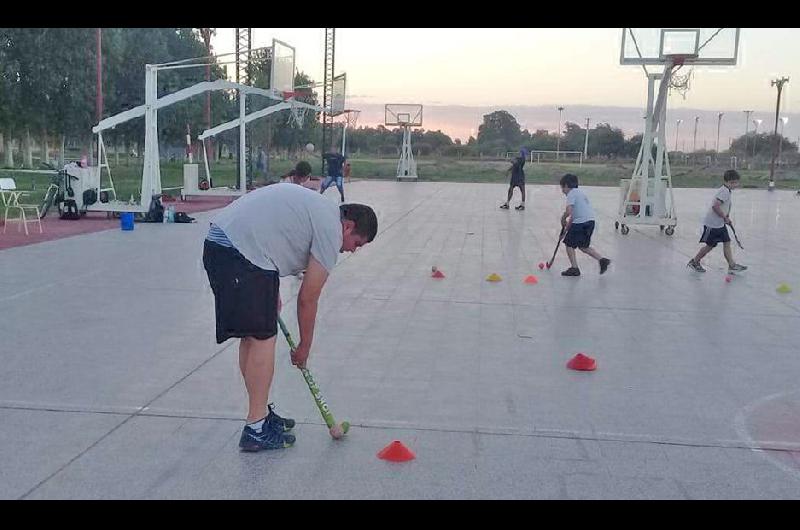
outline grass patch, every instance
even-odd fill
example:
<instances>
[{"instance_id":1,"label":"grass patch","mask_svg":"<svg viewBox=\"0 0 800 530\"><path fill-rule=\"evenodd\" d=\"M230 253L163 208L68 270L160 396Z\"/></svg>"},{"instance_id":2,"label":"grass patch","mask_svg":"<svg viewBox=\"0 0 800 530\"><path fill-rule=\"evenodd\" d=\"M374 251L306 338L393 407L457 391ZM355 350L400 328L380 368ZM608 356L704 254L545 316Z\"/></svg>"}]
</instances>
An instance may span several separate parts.
<instances>
[{"instance_id":1,"label":"grass patch","mask_svg":"<svg viewBox=\"0 0 800 530\"><path fill-rule=\"evenodd\" d=\"M417 163L421 182L507 183L509 162L501 160L444 158L420 158ZM629 178L633 168L633 161L624 162L575 164L561 163L528 163L525 168L527 184L556 184L562 175L569 172L577 175L582 185L607 186L618 186L620 178ZM712 188L721 185L724 168L675 166L671 169L674 187L699 188ZM118 198L125 201L132 196L138 201L140 193L142 165L137 163L139 159L126 159L126 163L111 166L111 172ZM398 161L393 158L364 158L352 158L352 178L368 180L394 180ZM25 202L36 203L41 201L50 182L50 174L22 172L11 170L0 170L0 176L14 177L18 188L31 191ZM235 160L223 160L209 166L215 186L234 186L237 173ZM183 185L183 162L163 162L161 166L162 188L177 188ZM740 170L743 189L767 189L769 172L765 170ZM296 165L297 160L273 159L270 163L269 177L257 175L255 180L258 185L276 180ZM800 170L792 168L776 172L776 187L783 189L800 189ZM312 164L312 175L318 175L322 163L318 155L303 157ZM206 174L201 163L200 175ZM170 194L177 195L179 191L175 190Z\"/></svg>"}]
</instances>

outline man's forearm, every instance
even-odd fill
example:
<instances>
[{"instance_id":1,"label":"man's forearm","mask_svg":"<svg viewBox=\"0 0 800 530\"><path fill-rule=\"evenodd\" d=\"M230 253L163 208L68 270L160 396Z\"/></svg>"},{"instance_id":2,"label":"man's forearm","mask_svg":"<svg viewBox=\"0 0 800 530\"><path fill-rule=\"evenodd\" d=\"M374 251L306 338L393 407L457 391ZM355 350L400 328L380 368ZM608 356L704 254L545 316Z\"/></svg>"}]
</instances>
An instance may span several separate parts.
<instances>
[{"instance_id":1,"label":"man's forearm","mask_svg":"<svg viewBox=\"0 0 800 530\"><path fill-rule=\"evenodd\" d=\"M297 309L297 314L299 327L300 341L302 343L310 346L312 344L317 308L317 301L310 302L298 300Z\"/></svg>"}]
</instances>

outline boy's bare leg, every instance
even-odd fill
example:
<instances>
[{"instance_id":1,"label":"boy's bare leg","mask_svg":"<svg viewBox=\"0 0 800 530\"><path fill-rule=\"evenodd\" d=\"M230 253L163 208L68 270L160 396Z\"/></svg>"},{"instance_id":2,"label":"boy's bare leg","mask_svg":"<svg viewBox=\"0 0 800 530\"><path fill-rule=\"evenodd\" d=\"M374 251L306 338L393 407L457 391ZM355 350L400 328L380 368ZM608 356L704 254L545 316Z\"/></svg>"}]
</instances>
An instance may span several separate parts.
<instances>
[{"instance_id":1,"label":"boy's bare leg","mask_svg":"<svg viewBox=\"0 0 800 530\"><path fill-rule=\"evenodd\" d=\"M267 406L270 388L274 373L274 359L276 340L275 336L269 339L261 340L251 337L243 340L245 350L244 359L242 357L242 345L240 345L240 364L243 368L243 374L248 395L249 407L247 419L247 424L257 421L267 416Z\"/></svg>"},{"instance_id":2,"label":"boy's bare leg","mask_svg":"<svg viewBox=\"0 0 800 530\"><path fill-rule=\"evenodd\" d=\"M576 258L575 249L570 247L565 247L572 268L578 268Z\"/></svg>"},{"instance_id":3,"label":"boy's bare leg","mask_svg":"<svg viewBox=\"0 0 800 530\"><path fill-rule=\"evenodd\" d=\"M602 257L600 254L591 247L586 247L588 248L580 248L581 251L599 261Z\"/></svg>"},{"instance_id":4,"label":"boy's bare leg","mask_svg":"<svg viewBox=\"0 0 800 530\"><path fill-rule=\"evenodd\" d=\"M240 339L239 350L239 364L241 373L243 378L245 377L245 369L247 362L249 351L249 338L245 337Z\"/></svg>"},{"instance_id":5,"label":"boy's bare leg","mask_svg":"<svg viewBox=\"0 0 800 530\"><path fill-rule=\"evenodd\" d=\"M723 242L723 251L725 259L728 263L729 267L736 265L732 255L732 247L730 242Z\"/></svg>"},{"instance_id":6,"label":"boy's bare leg","mask_svg":"<svg viewBox=\"0 0 800 530\"><path fill-rule=\"evenodd\" d=\"M714 248L708 245L703 246L698 253L693 259L695 263L700 263L700 259L701 260Z\"/></svg>"}]
</instances>

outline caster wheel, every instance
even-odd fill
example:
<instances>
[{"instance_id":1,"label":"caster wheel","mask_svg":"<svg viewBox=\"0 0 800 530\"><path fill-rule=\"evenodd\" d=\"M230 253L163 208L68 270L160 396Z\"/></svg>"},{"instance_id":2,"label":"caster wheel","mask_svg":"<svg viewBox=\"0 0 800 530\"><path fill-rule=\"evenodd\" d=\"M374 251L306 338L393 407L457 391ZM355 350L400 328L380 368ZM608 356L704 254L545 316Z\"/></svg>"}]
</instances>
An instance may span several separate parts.
<instances>
[{"instance_id":1,"label":"caster wheel","mask_svg":"<svg viewBox=\"0 0 800 530\"><path fill-rule=\"evenodd\" d=\"M665 234L668 236L672 236L674 233L674 227L672 226L668 226L665 231Z\"/></svg>"},{"instance_id":2,"label":"caster wheel","mask_svg":"<svg viewBox=\"0 0 800 530\"><path fill-rule=\"evenodd\" d=\"M619 226L619 222L615 221L614 226L615 226L615 230L618 230L620 225ZM799 191L798 193L800 193Z\"/></svg>"},{"instance_id":3,"label":"caster wheel","mask_svg":"<svg viewBox=\"0 0 800 530\"><path fill-rule=\"evenodd\" d=\"M623 224L622 226L621 224L621 232L623 235L627 235L628 234L630 230L628 226Z\"/></svg>"}]
</instances>

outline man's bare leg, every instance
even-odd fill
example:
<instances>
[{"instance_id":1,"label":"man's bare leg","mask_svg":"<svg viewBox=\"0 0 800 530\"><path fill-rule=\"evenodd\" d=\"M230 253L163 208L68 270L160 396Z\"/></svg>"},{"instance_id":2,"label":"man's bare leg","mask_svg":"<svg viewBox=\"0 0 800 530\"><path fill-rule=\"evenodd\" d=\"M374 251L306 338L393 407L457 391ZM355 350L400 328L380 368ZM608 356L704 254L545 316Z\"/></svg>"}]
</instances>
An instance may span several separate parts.
<instances>
[{"instance_id":1,"label":"man's bare leg","mask_svg":"<svg viewBox=\"0 0 800 530\"><path fill-rule=\"evenodd\" d=\"M242 341L245 346L240 345L240 367L242 367L245 384L248 395L249 407L247 419L247 423L258 421L266 416L269 393L274 373L274 364L276 337L264 340L248 337ZM246 349L242 356L242 348Z\"/></svg>"}]
</instances>

